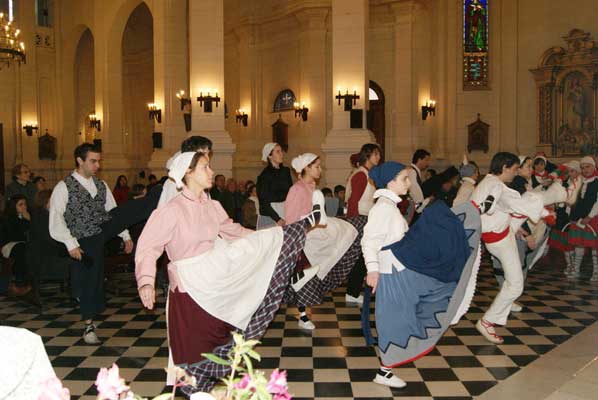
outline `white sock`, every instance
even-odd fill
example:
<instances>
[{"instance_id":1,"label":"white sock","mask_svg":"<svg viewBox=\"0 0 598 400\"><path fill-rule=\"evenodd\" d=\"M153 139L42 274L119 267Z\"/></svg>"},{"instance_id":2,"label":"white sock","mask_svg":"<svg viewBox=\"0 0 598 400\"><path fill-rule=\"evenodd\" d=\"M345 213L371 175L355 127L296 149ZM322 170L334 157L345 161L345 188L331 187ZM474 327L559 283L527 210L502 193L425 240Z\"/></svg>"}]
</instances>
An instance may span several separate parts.
<instances>
[{"instance_id":1,"label":"white sock","mask_svg":"<svg viewBox=\"0 0 598 400\"><path fill-rule=\"evenodd\" d=\"M571 270L573 266L574 252L572 251L565 251L564 254L567 270Z\"/></svg>"},{"instance_id":2,"label":"white sock","mask_svg":"<svg viewBox=\"0 0 598 400\"><path fill-rule=\"evenodd\" d=\"M593 271L598 271L598 249L592 249L592 257L593 267Z\"/></svg>"},{"instance_id":3,"label":"white sock","mask_svg":"<svg viewBox=\"0 0 598 400\"><path fill-rule=\"evenodd\" d=\"M581 266L583 258L585 252L585 248L581 247L576 247L575 250L575 256L574 265L575 273L579 273Z\"/></svg>"}]
</instances>

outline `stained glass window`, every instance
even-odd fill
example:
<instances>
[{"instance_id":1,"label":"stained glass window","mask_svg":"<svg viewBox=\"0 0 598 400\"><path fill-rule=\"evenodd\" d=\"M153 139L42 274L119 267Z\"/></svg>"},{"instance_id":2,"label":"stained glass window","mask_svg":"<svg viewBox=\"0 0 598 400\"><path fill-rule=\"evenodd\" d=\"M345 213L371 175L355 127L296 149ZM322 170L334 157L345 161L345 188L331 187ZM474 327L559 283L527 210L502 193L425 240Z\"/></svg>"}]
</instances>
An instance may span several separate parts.
<instances>
[{"instance_id":1,"label":"stained glass window","mask_svg":"<svg viewBox=\"0 0 598 400\"><path fill-rule=\"evenodd\" d=\"M489 24L488 17L488 0L463 0L463 86L465 90L485 89L489 89L488 71L489 67L488 60L488 52L489 48L488 43L489 32L488 28Z\"/></svg>"},{"instance_id":2,"label":"stained glass window","mask_svg":"<svg viewBox=\"0 0 598 400\"><path fill-rule=\"evenodd\" d=\"M297 100L293 92L289 89L285 89L278 94L275 100L273 108L273 112L277 112L281 111L292 110L294 109L294 104Z\"/></svg>"}]
</instances>

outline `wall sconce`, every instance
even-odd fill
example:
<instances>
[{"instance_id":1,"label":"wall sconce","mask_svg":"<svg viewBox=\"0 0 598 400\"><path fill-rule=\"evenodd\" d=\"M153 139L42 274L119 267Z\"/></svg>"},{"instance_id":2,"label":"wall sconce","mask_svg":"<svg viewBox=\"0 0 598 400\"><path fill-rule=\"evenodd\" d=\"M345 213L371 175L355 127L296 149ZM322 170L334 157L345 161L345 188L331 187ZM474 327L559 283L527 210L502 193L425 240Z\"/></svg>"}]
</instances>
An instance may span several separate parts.
<instances>
[{"instance_id":1,"label":"wall sconce","mask_svg":"<svg viewBox=\"0 0 598 400\"><path fill-rule=\"evenodd\" d=\"M432 100L427 100L425 105L422 105L421 109L422 115L422 120L426 120L428 115L436 116L435 115L436 106L435 108L436 101Z\"/></svg>"},{"instance_id":2,"label":"wall sconce","mask_svg":"<svg viewBox=\"0 0 598 400\"><path fill-rule=\"evenodd\" d=\"M208 113L208 112L212 113L212 102L216 102L216 108L221 99L219 98L217 89L206 89L204 90L208 92L206 96L203 95L204 88L200 90L200 95L201 96L197 97L197 100L204 109L204 112ZM213 96L210 95L210 90L214 90L212 91L216 94Z\"/></svg>"},{"instance_id":3,"label":"wall sconce","mask_svg":"<svg viewBox=\"0 0 598 400\"><path fill-rule=\"evenodd\" d=\"M246 110L240 109L239 108L236 112L236 123L242 122L242 123L245 128L248 124L248 116L245 111Z\"/></svg>"},{"instance_id":4,"label":"wall sconce","mask_svg":"<svg viewBox=\"0 0 598 400\"><path fill-rule=\"evenodd\" d=\"M101 131L101 123L100 119L95 115L97 114L90 114L89 117L89 127L91 128L95 128L98 132Z\"/></svg>"},{"instance_id":5,"label":"wall sconce","mask_svg":"<svg viewBox=\"0 0 598 400\"><path fill-rule=\"evenodd\" d=\"M34 129L37 133L38 131L38 129L37 122L26 122L24 126L23 127L23 131L24 129L27 135L28 136L32 136Z\"/></svg>"},{"instance_id":6,"label":"wall sconce","mask_svg":"<svg viewBox=\"0 0 598 400\"><path fill-rule=\"evenodd\" d=\"M341 103L341 99L344 99L344 111L351 111L354 105L356 105L356 100L360 98L355 89L353 94L349 94L348 89L346 89L346 93L344 95L342 94L341 93L340 87L336 89L338 89L338 93L335 97L338 101L338 103L339 107Z\"/></svg>"},{"instance_id":7,"label":"wall sconce","mask_svg":"<svg viewBox=\"0 0 598 400\"><path fill-rule=\"evenodd\" d=\"M149 119L151 120L153 119L159 123L161 123L161 109L158 109L155 103L148 103Z\"/></svg>"},{"instance_id":8,"label":"wall sconce","mask_svg":"<svg viewBox=\"0 0 598 400\"><path fill-rule=\"evenodd\" d=\"M307 121L308 117L308 113L309 109L306 107L305 103L302 103L300 108L298 101L294 103L295 114L295 118L296 118L300 116L301 117L303 121Z\"/></svg>"},{"instance_id":9,"label":"wall sconce","mask_svg":"<svg viewBox=\"0 0 598 400\"><path fill-rule=\"evenodd\" d=\"M187 97L185 96L185 92L184 90L180 90L176 95L176 97L180 100L181 106L181 110L184 110L185 105L191 105L191 100Z\"/></svg>"}]
</instances>

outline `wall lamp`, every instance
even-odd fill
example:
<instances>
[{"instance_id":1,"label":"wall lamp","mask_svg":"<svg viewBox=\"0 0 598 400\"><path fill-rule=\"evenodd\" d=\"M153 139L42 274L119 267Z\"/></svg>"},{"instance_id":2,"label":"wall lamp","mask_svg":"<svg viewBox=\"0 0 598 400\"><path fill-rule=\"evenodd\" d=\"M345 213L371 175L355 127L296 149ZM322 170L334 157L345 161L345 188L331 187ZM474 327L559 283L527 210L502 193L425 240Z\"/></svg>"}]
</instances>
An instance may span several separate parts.
<instances>
[{"instance_id":1,"label":"wall lamp","mask_svg":"<svg viewBox=\"0 0 598 400\"><path fill-rule=\"evenodd\" d=\"M341 91L339 86L338 90L338 94L334 97L338 100L338 104L340 107L341 103L341 99L344 99L344 111L351 111L354 105L355 107L356 104L356 100L360 98L355 89L353 94L349 94L348 89L346 89L346 93L341 95Z\"/></svg>"},{"instance_id":2,"label":"wall lamp","mask_svg":"<svg viewBox=\"0 0 598 400\"><path fill-rule=\"evenodd\" d=\"M245 111L244 109L238 109L236 112L236 118L235 116L236 122L237 123L242 122L242 123L245 128L248 124L248 116Z\"/></svg>"},{"instance_id":3,"label":"wall lamp","mask_svg":"<svg viewBox=\"0 0 598 400\"><path fill-rule=\"evenodd\" d=\"M303 121L307 121L308 117L308 113L309 109L306 107L305 103L301 103L301 107L298 102L295 102L294 105L295 114L295 118L301 117Z\"/></svg>"},{"instance_id":4,"label":"wall lamp","mask_svg":"<svg viewBox=\"0 0 598 400\"><path fill-rule=\"evenodd\" d=\"M156 104L154 103L148 103L149 119L151 120L153 119L159 123L161 123L161 109L157 108Z\"/></svg>"},{"instance_id":5,"label":"wall lamp","mask_svg":"<svg viewBox=\"0 0 598 400\"><path fill-rule=\"evenodd\" d=\"M95 115L97 114L89 114L89 127L91 128L95 128L98 132L101 131L101 123L100 119Z\"/></svg>"},{"instance_id":6,"label":"wall lamp","mask_svg":"<svg viewBox=\"0 0 598 400\"><path fill-rule=\"evenodd\" d=\"M430 115L435 116L436 106L436 101L432 100L427 100L425 105L422 105L421 109L422 115L422 120L426 120L428 115Z\"/></svg>"},{"instance_id":7,"label":"wall lamp","mask_svg":"<svg viewBox=\"0 0 598 400\"><path fill-rule=\"evenodd\" d=\"M205 97L203 94L204 88L200 90L200 96L196 99L204 109L204 112L208 113L212 113L212 102L215 102L217 108L221 99L219 98L217 89L206 89L207 94ZM211 90L216 94L211 97L210 92Z\"/></svg>"},{"instance_id":8,"label":"wall lamp","mask_svg":"<svg viewBox=\"0 0 598 400\"><path fill-rule=\"evenodd\" d=\"M24 126L23 127L23 131L24 129L27 135L28 136L32 136L34 129L37 133L38 131L38 129L37 122L26 122Z\"/></svg>"},{"instance_id":9,"label":"wall lamp","mask_svg":"<svg viewBox=\"0 0 598 400\"><path fill-rule=\"evenodd\" d=\"M181 110L184 110L185 105L191 105L191 100L187 97L185 96L185 92L184 90L180 90L176 95L176 96L180 101L181 106Z\"/></svg>"}]
</instances>

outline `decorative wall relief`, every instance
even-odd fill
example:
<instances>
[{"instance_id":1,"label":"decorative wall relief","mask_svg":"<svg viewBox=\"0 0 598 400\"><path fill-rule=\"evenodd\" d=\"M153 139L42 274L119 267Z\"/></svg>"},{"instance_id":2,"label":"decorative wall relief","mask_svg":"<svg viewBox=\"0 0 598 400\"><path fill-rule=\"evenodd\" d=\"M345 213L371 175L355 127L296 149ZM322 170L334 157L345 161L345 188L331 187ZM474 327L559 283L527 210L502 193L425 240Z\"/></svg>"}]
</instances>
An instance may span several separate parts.
<instances>
[{"instance_id":1,"label":"decorative wall relief","mask_svg":"<svg viewBox=\"0 0 598 400\"><path fill-rule=\"evenodd\" d=\"M41 160L56 160L57 156L56 152L57 146L57 139L49 134L46 129L46 133L38 138L38 158Z\"/></svg>"},{"instance_id":2,"label":"decorative wall relief","mask_svg":"<svg viewBox=\"0 0 598 400\"><path fill-rule=\"evenodd\" d=\"M590 34L578 29L573 29L563 38L568 47L552 47L542 55L538 68L530 70L535 80L537 89L538 119L537 149L553 156L573 156L598 153L598 137L596 129L598 114L598 41L591 39Z\"/></svg>"},{"instance_id":3,"label":"decorative wall relief","mask_svg":"<svg viewBox=\"0 0 598 400\"><path fill-rule=\"evenodd\" d=\"M477 120L473 122L468 125L468 152L470 153L475 150L484 151L482 152L487 153L489 149L489 129L490 125L484 122L480 118L480 114L477 114Z\"/></svg>"},{"instance_id":4,"label":"decorative wall relief","mask_svg":"<svg viewBox=\"0 0 598 400\"><path fill-rule=\"evenodd\" d=\"M279 113L279 117L272 126L272 141L279 144L283 150L283 151L288 152L288 124L283 121L281 116Z\"/></svg>"}]
</instances>

